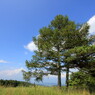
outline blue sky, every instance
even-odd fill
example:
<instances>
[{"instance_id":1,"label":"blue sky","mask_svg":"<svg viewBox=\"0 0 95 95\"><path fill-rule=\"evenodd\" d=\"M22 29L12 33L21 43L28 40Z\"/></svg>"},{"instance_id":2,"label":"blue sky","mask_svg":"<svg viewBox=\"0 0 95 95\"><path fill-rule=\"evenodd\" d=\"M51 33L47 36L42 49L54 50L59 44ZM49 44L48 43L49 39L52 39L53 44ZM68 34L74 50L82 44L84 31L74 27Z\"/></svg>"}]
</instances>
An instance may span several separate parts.
<instances>
[{"instance_id":1,"label":"blue sky","mask_svg":"<svg viewBox=\"0 0 95 95\"><path fill-rule=\"evenodd\" d=\"M6 77L6 74L8 71L11 72L18 70L18 71L25 67L25 60L27 59L31 59L33 52L32 52L25 48L32 40L32 37L36 36L40 33L38 33L39 29L43 27L43 26L47 26L54 17L59 14L66 15L68 15L70 19L76 22L77 23L83 23L87 21L93 16L95 15L95 0L0 0L0 72L1 72L0 78L13 79L11 78L16 79L16 77L15 72L13 75L15 75L11 77L7 75ZM16 76L19 76L20 78L21 74L20 74ZM18 74L17 72L16 74Z\"/></svg>"}]
</instances>

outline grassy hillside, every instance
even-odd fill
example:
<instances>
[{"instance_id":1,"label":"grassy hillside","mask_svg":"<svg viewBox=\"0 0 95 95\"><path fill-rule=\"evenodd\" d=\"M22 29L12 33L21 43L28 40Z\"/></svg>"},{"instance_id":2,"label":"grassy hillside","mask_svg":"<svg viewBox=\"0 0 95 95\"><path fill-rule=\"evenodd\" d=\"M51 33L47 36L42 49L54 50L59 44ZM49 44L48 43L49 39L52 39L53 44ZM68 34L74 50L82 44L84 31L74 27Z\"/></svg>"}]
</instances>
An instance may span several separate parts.
<instances>
[{"instance_id":1,"label":"grassy hillside","mask_svg":"<svg viewBox=\"0 0 95 95\"><path fill-rule=\"evenodd\" d=\"M34 87L15 87L17 88L11 87L6 87L6 88L4 87L0 87L0 95L95 95L95 93L90 94L89 91L88 91L84 89L81 90L69 89L68 92L64 89L60 90L56 87L47 87L38 86Z\"/></svg>"}]
</instances>

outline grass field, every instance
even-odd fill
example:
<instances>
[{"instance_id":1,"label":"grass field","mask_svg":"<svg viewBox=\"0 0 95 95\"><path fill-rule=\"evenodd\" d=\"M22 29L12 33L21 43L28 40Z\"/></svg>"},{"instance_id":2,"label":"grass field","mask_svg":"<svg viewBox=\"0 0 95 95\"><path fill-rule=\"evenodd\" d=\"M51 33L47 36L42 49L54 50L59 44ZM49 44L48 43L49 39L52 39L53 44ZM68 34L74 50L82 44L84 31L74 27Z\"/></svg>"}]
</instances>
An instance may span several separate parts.
<instances>
[{"instance_id":1,"label":"grass field","mask_svg":"<svg viewBox=\"0 0 95 95\"><path fill-rule=\"evenodd\" d=\"M17 88L9 87L0 87L0 95L95 95L95 93L90 94L89 91L88 91L84 89L80 90L70 89L68 91L64 89L61 89L61 90L56 87L46 87L39 86L35 87L15 87Z\"/></svg>"}]
</instances>

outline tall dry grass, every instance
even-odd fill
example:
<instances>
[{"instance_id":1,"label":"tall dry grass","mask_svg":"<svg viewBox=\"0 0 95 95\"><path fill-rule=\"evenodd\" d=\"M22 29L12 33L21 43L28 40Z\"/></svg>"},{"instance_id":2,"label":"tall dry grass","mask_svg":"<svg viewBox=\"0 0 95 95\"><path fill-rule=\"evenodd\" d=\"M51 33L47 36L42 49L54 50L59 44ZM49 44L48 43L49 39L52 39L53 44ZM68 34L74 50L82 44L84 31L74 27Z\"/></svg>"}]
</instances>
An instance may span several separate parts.
<instances>
[{"instance_id":1,"label":"tall dry grass","mask_svg":"<svg viewBox=\"0 0 95 95\"><path fill-rule=\"evenodd\" d=\"M95 93L90 94L88 90L82 89L69 89L68 91L65 89L64 88L62 89L61 90L56 87L49 87L37 86L35 87L15 87L17 88L9 87L0 87L0 95L95 95Z\"/></svg>"}]
</instances>

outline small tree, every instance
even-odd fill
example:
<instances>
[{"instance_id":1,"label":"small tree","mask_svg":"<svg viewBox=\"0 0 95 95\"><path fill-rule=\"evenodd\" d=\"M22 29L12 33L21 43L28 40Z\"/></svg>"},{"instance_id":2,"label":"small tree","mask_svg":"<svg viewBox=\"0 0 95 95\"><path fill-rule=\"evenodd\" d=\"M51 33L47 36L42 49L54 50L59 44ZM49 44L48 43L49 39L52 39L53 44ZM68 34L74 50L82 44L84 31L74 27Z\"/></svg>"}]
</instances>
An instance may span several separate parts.
<instances>
[{"instance_id":1,"label":"small tree","mask_svg":"<svg viewBox=\"0 0 95 95\"><path fill-rule=\"evenodd\" d=\"M73 73L70 75L70 81L69 79L70 85L70 86L79 87L88 88L91 93L92 91L95 92L95 76L94 78L91 74L90 76L90 73L87 73L85 69L85 71L81 70L80 71Z\"/></svg>"}]
</instances>

